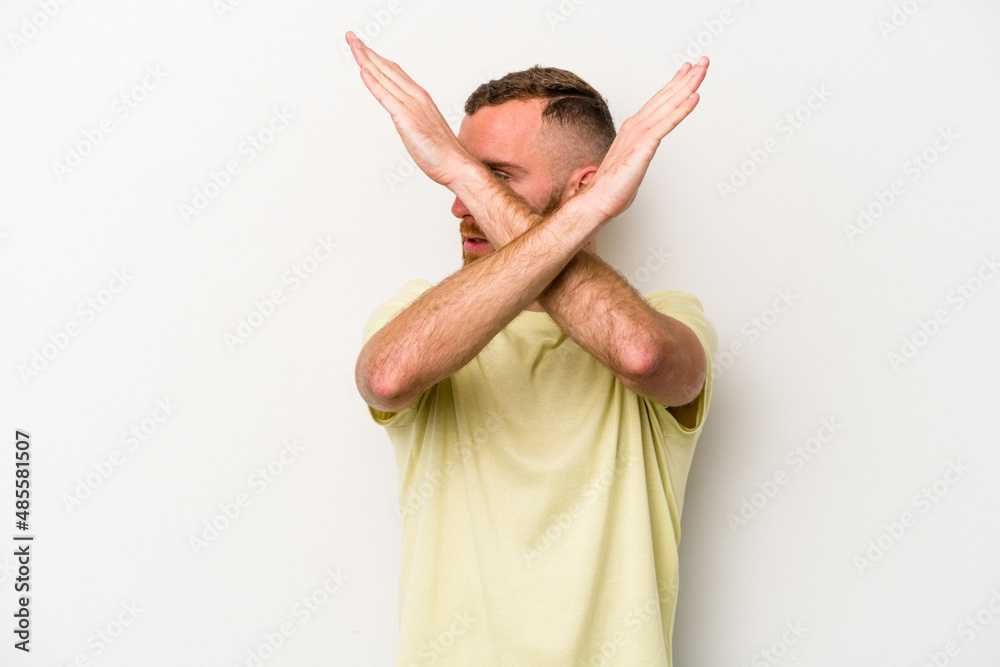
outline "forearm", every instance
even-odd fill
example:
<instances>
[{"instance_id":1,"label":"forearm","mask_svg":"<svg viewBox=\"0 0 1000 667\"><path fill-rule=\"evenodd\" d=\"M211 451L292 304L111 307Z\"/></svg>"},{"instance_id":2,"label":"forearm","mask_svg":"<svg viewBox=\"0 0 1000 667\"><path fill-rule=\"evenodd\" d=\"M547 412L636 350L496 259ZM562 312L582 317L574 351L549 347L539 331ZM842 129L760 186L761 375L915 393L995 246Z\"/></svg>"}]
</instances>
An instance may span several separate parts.
<instances>
[{"instance_id":1,"label":"forearm","mask_svg":"<svg viewBox=\"0 0 1000 667\"><path fill-rule=\"evenodd\" d=\"M701 390L707 369L707 360L700 341L691 329L679 321L655 310L611 267L585 248L579 252L538 298L539 303L567 335L616 374L625 385L637 393L666 406L684 405L695 399Z\"/></svg>"},{"instance_id":2,"label":"forearm","mask_svg":"<svg viewBox=\"0 0 1000 667\"><path fill-rule=\"evenodd\" d=\"M617 375L627 379L649 371L650 358L662 347L662 334L656 314L624 279L598 256L582 248L538 297L538 302L568 336ZM490 182L470 180L455 189L495 248L500 248L537 223L541 217L495 179Z\"/></svg>"},{"instance_id":3,"label":"forearm","mask_svg":"<svg viewBox=\"0 0 1000 667\"><path fill-rule=\"evenodd\" d=\"M555 278L538 296L538 303L567 335L635 391L669 405L678 405L690 401L700 390L704 359L700 344L685 325L654 310L614 269L595 254L584 248L578 251ZM466 205L495 248L500 248L511 238L535 225L541 217L493 178L493 183L480 182L464 195L470 203Z\"/></svg>"},{"instance_id":4,"label":"forearm","mask_svg":"<svg viewBox=\"0 0 1000 667\"><path fill-rule=\"evenodd\" d=\"M656 350L660 342L659 324L655 312L615 270L590 251L583 249L576 255L538 297L538 302L567 335L617 375L630 377L640 375L648 369L649 350Z\"/></svg>"},{"instance_id":5,"label":"forearm","mask_svg":"<svg viewBox=\"0 0 1000 667\"><path fill-rule=\"evenodd\" d=\"M359 357L356 372L359 390L370 406L389 411L397 411L412 403L424 390L462 368L516 316L535 300L541 292L590 239L599 224L586 210L576 206L565 206L549 218L545 219L495 252L464 267L427 292L383 327L368 341Z\"/></svg>"}]
</instances>

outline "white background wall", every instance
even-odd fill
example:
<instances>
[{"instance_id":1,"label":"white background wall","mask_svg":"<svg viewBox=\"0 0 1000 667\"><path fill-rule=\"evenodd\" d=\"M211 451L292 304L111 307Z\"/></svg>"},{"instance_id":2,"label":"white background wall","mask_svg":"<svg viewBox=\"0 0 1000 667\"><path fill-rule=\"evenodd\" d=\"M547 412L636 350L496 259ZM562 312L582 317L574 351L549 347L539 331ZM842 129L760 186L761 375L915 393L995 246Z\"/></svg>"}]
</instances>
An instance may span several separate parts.
<instances>
[{"instance_id":1,"label":"white background wall","mask_svg":"<svg viewBox=\"0 0 1000 667\"><path fill-rule=\"evenodd\" d=\"M0 310L2 317L0 501L0 663L7 665L254 665L253 653L270 665L390 665L395 654L399 544L395 464L387 436L369 418L352 380L362 325L371 310L414 276L438 281L459 267L460 250L450 193L410 170L389 119L364 88L341 38L351 28L408 70L457 123L465 96L481 81L538 63L574 70L608 96L617 124L639 107L686 59L713 58L699 107L663 144L633 207L598 236L599 252L646 292L672 287L697 294L718 329L721 353L712 408L691 473L683 523L682 579L673 650L678 667L732 665L993 666L1000 660L998 301L998 5L985 0L614 2L604 0L490 3L400 0L353 3L246 0L227 12L219 2L69 2L6 0L0 10ZM31 435L32 653L14 651L14 430Z\"/></svg>"}]
</instances>

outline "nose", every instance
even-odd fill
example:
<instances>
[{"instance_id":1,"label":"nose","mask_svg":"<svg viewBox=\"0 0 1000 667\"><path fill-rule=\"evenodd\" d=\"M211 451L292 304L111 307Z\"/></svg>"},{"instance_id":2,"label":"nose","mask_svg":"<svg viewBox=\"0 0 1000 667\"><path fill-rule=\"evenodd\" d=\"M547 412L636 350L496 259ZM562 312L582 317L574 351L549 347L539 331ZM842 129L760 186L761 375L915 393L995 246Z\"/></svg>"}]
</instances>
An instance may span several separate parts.
<instances>
[{"instance_id":1,"label":"nose","mask_svg":"<svg viewBox=\"0 0 1000 667\"><path fill-rule=\"evenodd\" d=\"M471 216L471 212L469 211L457 196L451 208L451 213L457 218L461 219L468 215Z\"/></svg>"}]
</instances>

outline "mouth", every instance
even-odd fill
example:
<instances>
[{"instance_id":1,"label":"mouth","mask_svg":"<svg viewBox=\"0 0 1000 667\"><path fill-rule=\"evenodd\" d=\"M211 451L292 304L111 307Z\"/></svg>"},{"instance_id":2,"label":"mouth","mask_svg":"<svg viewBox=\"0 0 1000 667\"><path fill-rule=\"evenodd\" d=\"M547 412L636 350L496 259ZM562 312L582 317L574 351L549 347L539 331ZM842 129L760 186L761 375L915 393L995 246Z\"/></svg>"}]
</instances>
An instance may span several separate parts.
<instances>
[{"instance_id":1,"label":"mouth","mask_svg":"<svg viewBox=\"0 0 1000 667\"><path fill-rule=\"evenodd\" d=\"M470 217L462 220L459 231L463 241L463 252L481 255L493 248L485 236L481 236L482 231Z\"/></svg>"},{"instance_id":2,"label":"mouth","mask_svg":"<svg viewBox=\"0 0 1000 667\"><path fill-rule=\"evenodd\" d=\"M466 252L474 252L491 247L487 239L476 237L464 237L463 248Z\"/></svg>"}]
</instances>

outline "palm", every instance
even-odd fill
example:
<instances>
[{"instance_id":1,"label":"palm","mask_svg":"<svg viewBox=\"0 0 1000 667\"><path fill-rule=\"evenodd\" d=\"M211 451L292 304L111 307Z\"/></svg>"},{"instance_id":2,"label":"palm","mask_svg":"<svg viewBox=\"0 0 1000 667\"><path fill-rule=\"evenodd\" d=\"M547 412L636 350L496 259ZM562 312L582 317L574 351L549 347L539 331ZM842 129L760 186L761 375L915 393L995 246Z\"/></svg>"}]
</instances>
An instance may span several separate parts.
<instances>
[{"instance_id":1,"label":"palm","mask_svg":"<svg viewBox=\"0 0 1000 667\"><path fill-rule=\"evenodd\" d=\"M457 177L461 165L472 160L460 143L428 93L414 82L397 64L381 57L350 32L346 38L361 70L362 80L376 99L389 113L405 147L419 168L435 181L447 187Z\"/></svg>"},{"instance_id":2,"label":"palm","mask_svg":"<svg viewBox=\"0 0 1000 667\"><path fill-rule=\"evenodd\" d=\"M709 59L703 58L694 66L685 63L666 86L656 93L638 112L623 123L616 138L587 189L580 195L589 198L589 202L608 219L616 217L630 206L661 140L691 112L699 101L696 91L706 74Z\"/></svg>"}]
</instances>

